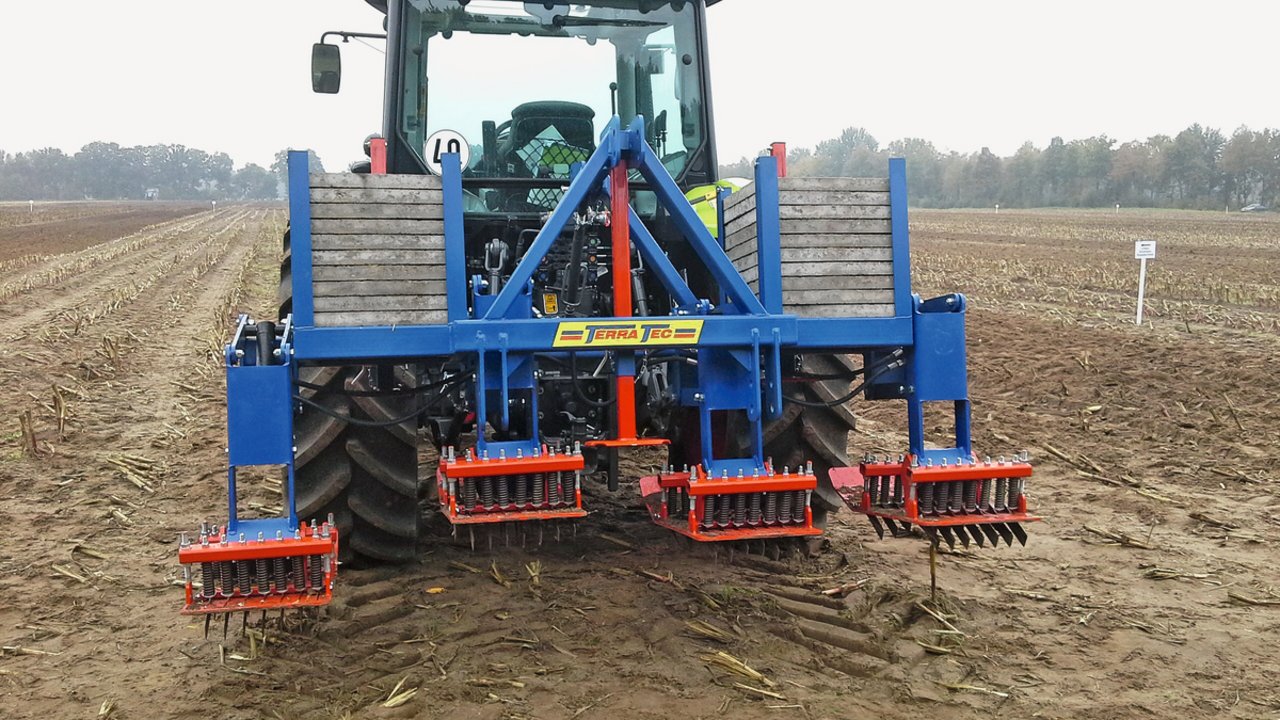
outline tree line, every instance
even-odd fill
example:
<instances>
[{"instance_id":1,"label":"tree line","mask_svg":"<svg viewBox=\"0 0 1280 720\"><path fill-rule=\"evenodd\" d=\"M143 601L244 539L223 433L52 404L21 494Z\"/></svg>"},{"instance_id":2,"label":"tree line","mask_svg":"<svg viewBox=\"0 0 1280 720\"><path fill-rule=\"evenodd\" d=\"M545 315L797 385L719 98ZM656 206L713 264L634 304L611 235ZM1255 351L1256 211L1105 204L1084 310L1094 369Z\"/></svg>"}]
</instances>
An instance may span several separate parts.
<instances>
[{"instance_id":1,"label":"tree line","mask_svg":"<svg viewBox=\"0 0 1280 720\"><path fill-rule=\"evenodd\" d=\"M275 200L283 195L287 150L279 151L270 168L251 163L235 169L232 157L222 152L212 153L178 144L164 144L124 147L116 143L91 142L72 155L51 147L11 154L0 149L0 200L139 200L153 197L164 200ZM312 171L323 172L323 165L312 153Z\"/></svg>"},{"instance_id":2,"label":"tree line","mask_svg":"<svg viewBox=\"0 0 1280 720\"><path fill-rule=\"evenodd\" d=\"M1229 138L1216 129L1194 124L1174 136L1163 135L1122 143L1105 135L1070 141L1055 136L1044 149L1026 141L1011 157L999 157L985 147L976 153L941 152L928 140L913 138L898 139L883 146L864 128L851 128L815 147L790 150L788 160L789 174L807 176L884 176L888 157L906 157L910 204L926 207L1042 207L1049 206L1082 207L1123 206L1209 209L1238 208L1258 202L1275 209L1280 203L1280 130L1239 128ZM751 158L721 168L721 177L750 177Z\"/></svg>"}]
</instances>

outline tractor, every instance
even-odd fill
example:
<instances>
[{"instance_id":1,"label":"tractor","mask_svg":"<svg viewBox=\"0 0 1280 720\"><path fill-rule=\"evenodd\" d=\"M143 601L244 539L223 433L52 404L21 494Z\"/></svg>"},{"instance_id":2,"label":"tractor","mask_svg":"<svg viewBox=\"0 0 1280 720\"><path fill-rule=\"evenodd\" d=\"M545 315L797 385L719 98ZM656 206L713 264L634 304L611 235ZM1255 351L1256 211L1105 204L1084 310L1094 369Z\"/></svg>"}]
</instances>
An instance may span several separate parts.
<instances>
[{"instance_id":1,"label":"tractor","mask_svg":"<svg viewBox=\"0 0 1280 720\"><path fill-rule=\"evenodd\" d=\"M343 173L310 173L307 152L290 152L288 166L289 228L283 239L278 318L240 318L225 351L228 421L228 516L180 538L179 559L186 575L185 613L206 614L316 606L330 602L339 565L411 561L430 526L424 506L462 543L496 529L538 533L588 522L593 492L636 492L654 523L698 543L800 543L821 535L829 514L843 505L868 516L876 532L982 545L1026 540L1028 458L980 458L971 446L963 294L923 299L911 292L905 161L893 159L880 178L789 177L783 145L760 154L747 181L718 178L706 33L710 0L597 0L569 3L498 0L368 0L384 18L386 53L384 128L366 142L368 160ZM849 460L852 400L904 402L908 438L900 455ZM240 517L236 475L265 470L282 476L283 510L279 517ZM330 36L385 37L377 33L326 33L312 51L313 90L335 94L341 87L341 55ZM623 479L619 457L638 448L661 459L645 477ZM925 441L926 411L946 415L955 435Z\"/></svg>"}]
</instances>

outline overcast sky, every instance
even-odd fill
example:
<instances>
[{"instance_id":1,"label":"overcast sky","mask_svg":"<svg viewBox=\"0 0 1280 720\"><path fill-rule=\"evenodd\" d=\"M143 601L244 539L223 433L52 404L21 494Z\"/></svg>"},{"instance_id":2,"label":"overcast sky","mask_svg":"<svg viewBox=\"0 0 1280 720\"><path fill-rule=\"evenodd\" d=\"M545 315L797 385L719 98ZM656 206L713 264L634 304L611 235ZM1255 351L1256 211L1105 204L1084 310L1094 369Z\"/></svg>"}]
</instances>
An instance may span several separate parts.
<instances>
[{"instance_id":1,"label":"overcast sky","mask_svg":"<svg viewBox=\"0 0 1280 720\"><path fill-rule=\"evenodd\" d=\"M1121 141L1177 131L1196 121L1229 132L1239 125L1280 127L1280 102L1275 93L1280 2L1233 0L1198 2L1124 0L1059 2L1007 1L726 0L709 11L712 83L721 161L732 161L777 139L807 147L852 125L864 126L883 143L904 136L926 137L943 149L970 152L985 146L1005 156L1028 139L1043 147L1054 134L1070 139L1104 133ZM0 0L0 149L12 152L54 145L70 152L95 139L125 144L176 143L231 154L236 161L266 164L281 147L313 147L333 171L359 156L362 137L380 128L383 57L377 49L354 43L343 46L343 89L338 96L312 95L309 84L309 48L324 30L380 31L381 15L359 0L226 0L202 3L168 0L20 2Z\"/></svg>"}]
</instances>

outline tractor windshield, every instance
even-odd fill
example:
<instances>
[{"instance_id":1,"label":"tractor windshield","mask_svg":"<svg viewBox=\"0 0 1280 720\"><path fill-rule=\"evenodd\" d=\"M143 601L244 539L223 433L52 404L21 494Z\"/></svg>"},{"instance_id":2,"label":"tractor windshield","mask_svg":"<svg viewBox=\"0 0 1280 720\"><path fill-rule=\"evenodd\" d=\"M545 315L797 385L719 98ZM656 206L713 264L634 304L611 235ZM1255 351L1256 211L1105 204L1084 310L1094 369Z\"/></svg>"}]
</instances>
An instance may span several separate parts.
<instances>
[{"instance_id":1,"label":"tractor windshield","mask_svg":"<svg viewBox=\"0 0 1280 720\"><path fill-rule=\"evenodd\" d=\"M502 0L409 0L404 7L399 130L428 168L436 151L426 146L434 132L448 130L460 134L469 148L466 177L567 179L570 164L587 158L604 126L616 111L625 125L638 115L646 117L648 140L672 174L678 176L706 138L697 21L692 2L652 0L600 0L595 3L531 3Z\"/></svg>"}]
</instances>

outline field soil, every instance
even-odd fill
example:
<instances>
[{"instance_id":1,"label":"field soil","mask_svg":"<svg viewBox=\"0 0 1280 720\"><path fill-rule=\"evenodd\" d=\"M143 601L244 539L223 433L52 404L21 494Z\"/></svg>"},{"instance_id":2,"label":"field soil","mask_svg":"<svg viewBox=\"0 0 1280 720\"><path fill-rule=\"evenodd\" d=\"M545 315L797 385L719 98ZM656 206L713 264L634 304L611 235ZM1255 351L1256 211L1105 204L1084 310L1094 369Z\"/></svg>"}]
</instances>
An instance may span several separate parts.
<instances>
[{"instance_id":1,"label":"field soil","mask_svg":"<svg viewBox=\"0 0 1280 720\"><path fill-rule=\"evenodd\" d=\"M151 225L207 210L210 206L186 202L152 202L44 202L31 205L24 203L0 203L0 269L8 271L51 256L75 251L135 233Z\"/></svg>"},{"instance_id":2,"label":"field soil","mask_svg":"<svg viewBox=\"0 0 1280 720\"><path fill-rule=\"evenodd\" d=\"M993 456L1028 450L1037 469L1028 490L1045 522L1030 526L1028 547L940 550L937 597L930 596L927 544L921 538L878 539L865 520L841 511L812 556L686 546L648 522L632 483L611 495L594 479L586 488L593 515L575 526L479 537L475 550L442 534L424 541L418 562L399 568L342 569L334 605L318 613L211 629L177 614L182 595L176 536L224 513L225 441L221 347L236 314L272 315L284 212L274 207L243 206L183 212L108 231L103 213L56 220L91 241L54 246L0 273L0 455L0 716L7 718L308 717L631 718L1259 718L1280 713L1274 634L1280 624L1279 501L1280 412L1272 363L1280 344L1280 219L1174 212L918 212L913 215L915 289L926 295L959 289L969 295L969 355L976 448ZM853 453L897 453L905 449L903 407L858 401ZM1147 323L1134 326L1135 239L1157 239ZM12 246L27 227L0 225L0 249ZM649 470L656 458L638 454L624 465L633 475ZM945 418L930 418L931 433L945 430ZM756 674L733 674L736 659Z\"/></svg>"}]
</instances>

